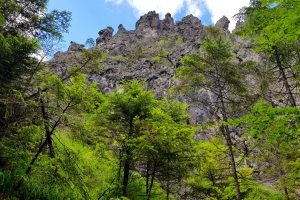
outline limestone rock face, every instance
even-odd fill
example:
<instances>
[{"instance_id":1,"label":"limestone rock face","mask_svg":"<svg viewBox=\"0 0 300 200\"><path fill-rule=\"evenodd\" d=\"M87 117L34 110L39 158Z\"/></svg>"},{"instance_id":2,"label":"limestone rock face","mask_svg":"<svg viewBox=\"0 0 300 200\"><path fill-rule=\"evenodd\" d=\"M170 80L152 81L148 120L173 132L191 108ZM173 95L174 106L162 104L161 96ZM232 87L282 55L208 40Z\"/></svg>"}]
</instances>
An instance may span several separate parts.
<instances>
[{"instance_id":1,"label":"limestone rock face","mask_svg":"<svg viewBox=\"0 0 300 200\"><path fill-rule=\"evenodd\" d=\"M156 12L152 11L143 16L137 21L135 30L126 30L122 24L119 25L117 33L113 35L114 30L111 26L99 31L96 48L103 50L107 54L107 58L104 63L101 63L101 67L97 66L88 66L98 69L88 73L88 79L90 82L97 81L100 90L106 93L119 86L123 80L131 80L135 79L145 82L148 89L154 89L156 97L162 98L166 95L168 90L173 86L175 81L174 76L176 70L181 64L180 59L185 55L192 53L199 53L202 39L205 37L205 27L197 17L190 15L175 23L173 17L168 13L162 21ZM80 52L83 46L73 42L70 46L68 51L55 54L54 58L49 63L50 67L61 76L66 76L68 66L81 65L86 63ZM196 93L188 96L178 97L180 100L188 103L191 116L190 123L200 123L209 119L212 112L208 108L198 103L202 100L208 101L211 95L203 90ZM236 62L242 62L253 59L258 60L259 56L249 50L247 42L235 37L232 41L239 47L234 51L236 55ZM229 21L226 17L222 17L216 24L224 34L231 34L228 30Z\"/></svg>"}]
</instances>

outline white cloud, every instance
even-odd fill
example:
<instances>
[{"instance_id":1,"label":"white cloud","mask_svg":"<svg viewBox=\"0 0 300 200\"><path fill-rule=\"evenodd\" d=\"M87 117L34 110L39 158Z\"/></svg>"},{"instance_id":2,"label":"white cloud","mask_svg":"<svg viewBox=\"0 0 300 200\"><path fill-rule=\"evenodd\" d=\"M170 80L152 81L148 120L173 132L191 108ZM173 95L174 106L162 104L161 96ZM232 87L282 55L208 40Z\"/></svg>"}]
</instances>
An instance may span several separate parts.
<instances>
[{"instance_id":1,"label":"white cloud","mask_svg":"<svg viewBox=\"0 0 300 200\"><path fill-rule=\"evenodd\" d=\"M130 6L134 8L139 16L154 10L162 16L163 16L167 13L171 13L173 16L184 8L186 8L186 14L193 14L194 16L201 17L203 13L203 9L202 5L203 0L104 0L107 2L113 3L118 5L126 1Z\"/></svg>"},{"instance_id":2,"label":"white cloud","mask_svg":"<svg viewBox=\"0 0 300 200\"><path fill-rule=\"evenodd\" d=\"M187 10L186 14L193 14L194 16L201 17L203 12L205 8L205 4L204 1L198 0L199 1L191 0L186 0Z\"/></svg>"},{"instance_id":3,"label":"white cloud","mask_svg":"<svg viewBox=\"0 0 300 200\"><path fill-rule=\"evenodd\" d=\"M174 16L176 14L180 12L184 9L186 15L191 14L200 18L203 14L207 7L212 15L211 18L214 23L223 16L227 16L230 21L231 21L229 29L231 30L235 27L235 22L233 19L234 14L238 13L239 9L244 6L248 6L250 0L106 0L104 1L119 5L126 2L135 10L138 16L142 15L150 11L154 10L162 16L169 12Z\"/></svg>"},{"instance_id":4,"label":"white cloud","mask_svg":"<svg viewBox=\"0 0 300 200\"><path fill-rule=\"evenodd\" d=\"M233 16L239 12L239 9L245 6L249 6L249 4L250 0L205 0L206 2L206 4L212 15L211 18L214 23L223 16L225 15L231 22L229 28L231 31L235 26L235 21L233 18Z\"/></svg>"},{"instance_id":5,"label":"white cloud","mask_svg":"<svg viewBox=\"0 0 300 200\"><path fill-rule=\"evenodd\" d=\"M106 0L104 1L108 2L119 5L119 4L123 3L123 0Z\"/></svg>"}]
</instances>

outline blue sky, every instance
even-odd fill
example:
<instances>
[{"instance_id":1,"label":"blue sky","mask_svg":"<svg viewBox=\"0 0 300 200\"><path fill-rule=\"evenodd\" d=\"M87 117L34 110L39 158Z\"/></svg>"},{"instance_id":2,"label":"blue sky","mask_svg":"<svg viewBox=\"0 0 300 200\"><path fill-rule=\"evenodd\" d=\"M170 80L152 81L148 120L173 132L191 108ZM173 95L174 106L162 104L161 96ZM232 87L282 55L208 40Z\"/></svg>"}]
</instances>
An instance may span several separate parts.
<instances>
[{"instance_id":1,"label":"blue sky","mask_svg":"<svg viewBox=\"0 0 300 200\"><path fill-rule=\"evenodd\" d=\"M202 23L206 25L215 23L217 19L218 19L225 15L231 20L233 15L238 12L238 9L244 5L247 5L248 0L49 0L48 9L66 10L72 12L72 17L71 26L69 30L69 33L64 35L65 44L63 49L66 49L71 40L73 41L84 44L87 38L97 39L99 30L100 30L109 26L113 27L116 31L119 24L123 24L126 29L131 30L135 28L135 23L138 19L140 15L147 13L148 11L155 10L160 14L161 18L168 12L171 13L176 21L189 14L193 14L201 19Z\"/></svg>"}]
</instances>

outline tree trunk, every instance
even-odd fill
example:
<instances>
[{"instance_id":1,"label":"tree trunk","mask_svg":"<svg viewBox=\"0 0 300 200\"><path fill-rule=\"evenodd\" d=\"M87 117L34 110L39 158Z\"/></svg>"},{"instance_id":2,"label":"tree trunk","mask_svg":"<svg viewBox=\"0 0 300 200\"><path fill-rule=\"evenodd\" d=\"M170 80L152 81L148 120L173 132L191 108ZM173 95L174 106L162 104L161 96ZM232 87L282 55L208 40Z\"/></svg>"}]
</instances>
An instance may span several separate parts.
<instances>
[{"instance_id":1,"label":"tree trunk","mask_svg":"<svg viewBox=\"0 0 300 200\"><path fill-rule=\"evenodd\" d=\"M148 193L147 196L147 200L149 200L151 195L152 187L153 189L154 180L156 172L156 164L157 166L156 162L156 160L153 164L153 168L151 176L151 180Z\"/></svg>"},{"instance_id":2,"label":"tree trunk","mask_svg":"<svg viewBox=\"0 0 300 200\"><path fill-rule=\"evenodd\" d=\"M290 103L292 107L296 107L296 101L292 92L290 84L289 84L287 76L285 71L282 65L282 64L279 53L278 52L277 48L275 48L275 54L277 66L281 75L283 79L283 83L287 93L288 93L288 98Z\"/></svg>"},{"instance_id":3,"label":"tree trunk","mask_svg":"<svg viewBox=\"0 0 300 200\"><path fill-rule=\"evenodd\" d=\"M146 194L147 200L151 199L150 198L149 191L149 178L150 174L149 173L150 163L148 160L146 168Z\"/></svg>"},{"instance_id":4,"label":"tree trunk","mask_svg":"<svg viewBox=\"0 0 300 200\"><path fill-rule=\"evenodd\" d=\"M222 125L221 128L221 130L225 138L226 142L229 152L231 169L232 175L234 179L234 181L236 192L236 198L237 200L241 200L242 199L240 190L240 186L237 173L235 160L234 156L232 140L231 139L229 127L227 126ZM220 90L221 109L222 113L223 121L227 121L228 119L225 105L224 100L223 92Z\"/></svg>"},{"instance_id":5,"label":"tree trunk","mask_svg":"<svg viewBox=\"0 0 300 200\"><path fill-rule=\"evenodd\" d=\"M49 133L47 133L47 140L46 138L47 142L47 146L49 151L49 156L52 158L56 157L55 156L55 155L52 142L51 134Z\"/></svg>"},{"instance_id":6,"label":"tree trunk","mask_svg":"<svg viewBox=\"0 0 300 200\"><path fill-rule=\"evenodd\" d=\"M289 197L289 193L287 187L284 187L284 191L286 198L286 200L287 200L291 199Z\"/></svg>"},{"instance_id":7,"label":"tree trunk","mask_svg":"<svg viewBox=\"0 0 300 200\"><path fill-rule=\"evenodd\" d=\"M47 143L46 139L39 148L38 151L32 159L25 173L26 177L27 176L30 174L32 167L39 156L43 149ZM19 190L19 189L21 186L23 182L24 178L22 177L17 183L14 187L14 188L16 191Z\"/></svg>"},{"instance_id":8,"label":"tree trunk","mask_svg":"<svg viewBox=\"0 0 300 200\"><path fill-rule=\"evenodd\" d=\"M286 182L284 179L283 188L286 199L287 200L291 199L289 197L288 187L287 189L286 185ZM284 177L286 173L285 173L283 169L280 169L280 173L281 177ZM277 151L276 152L277 158L279 158L280 153Z\"/></svg>"},{"instance_id":9,"label":"tree trunk","mask_svg":"<svg viewBox=\"0 0 300 200\"><path fill-rule=\"evenodd\" d=\"M126 145L125 149L126 147L125 153L126 153L124 165L123 178L123 196L127 197L128 195L128 188L129 178L130 164L130 160L129 155L130 157L130 151L128 147Z\"/></svg>"},{"instance_id":10,"label":"tree trunk","mask_svg":"<svg viewBox=\"0 0 300 200\"><path fill-rule=\"evenodd\" d=\"M128 190L129 176L131 160L131 150L128 146L126 140L125 142L125 160L124 165L123 182L123 196L128 197ZM129 124L129 128L128 139L130 139L132 138L133 130L133 119L130 119Z\"/></svg>"},{"instance_id":11,"label":"tree trunk","mask_svg":"<svg viewBox=\"0 0 300 200\"><path fill-rule=\"evenodd\" d=\"M169 196L170 190L169 181L167 181L166 195L166 200L169 200Z\"/></svg>"},{"instance_id":12,"label":"tree trunk","mask_svg":"<svg viewBox=\"0 0 300 200\"><path fill-rule=\"evenodd\" d=\"M241 200L242 199L241 197L240 186L238 178L237 170L236 169L236 165L235 161L234 154L232 147L233 145L230 136L230 134L228 126L223 126L222 124L223 133L226 140L227 145L229 150L230 162L231 167L232 175L234 179L234 181L236 192L236 198L237 200Z\"/></svg>"},{"instance_id":13,"label":"tree trunk","mask_svg":"<svg viewBox=\"0 0 300 200\"><path fill-rule=\"evenodd\" d=\"M6 119L5 114L6 116L6 105L1 103L0 104L0 137L4 136L1 134L4 133L4 132L8 125Z\"/></svg>"},{"instance_id":14,"label":"tree trunk","mask_svg":"<svg viewBox=\"0 0 300 200\"><path fill-rule=\"evenodd\" d=\"M117 190L119 193L120 185L120 181L122 166L122 158L123 156L121 151L120 149L119 156L119 164L117 178Z\"/></svg>"},{"instance_id":15,"label":"tree trunk","mask_svg":"<svg viewBox=\"0 0 300 200\"><path fill-rule=\"evenodd\" d=\"M29 175L31 171L31 169L33 165L37 159L40 154L47 143L46 139L39 148L37 152L33 158L32 159L25 173L27 175Z\"/></svg>"},{"instance_id":16,"label":"tree trunk","mask_svg":"<svg viewBox=\"0 0 300 200\"><path fill-rule=\"evenodd\" d=\"M54 159L55 155L52 142L51 134L52 134L49 128L49 118L46 111L44 100L41 97L40 99L42 115L44 123L44 126L46 134L46 141L49 152L49 156Z\"/></svg>"}]
</instances>

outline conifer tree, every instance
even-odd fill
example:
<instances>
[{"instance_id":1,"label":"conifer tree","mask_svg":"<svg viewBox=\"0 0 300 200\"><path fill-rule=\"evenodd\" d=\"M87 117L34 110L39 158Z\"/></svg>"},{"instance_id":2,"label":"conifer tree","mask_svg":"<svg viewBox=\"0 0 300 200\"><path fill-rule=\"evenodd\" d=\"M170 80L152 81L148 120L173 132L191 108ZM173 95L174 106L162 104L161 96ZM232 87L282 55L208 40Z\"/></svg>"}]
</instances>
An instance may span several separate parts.
<instances>
[{"instance_id":1,"label":"conifer tree","mask_svg":"<svg viewBox=\"0 0 300 200\"><path fill-rule=\"evenodd\" d=\"M121 139L122 146L121 148L123 171L122 192L123 196L128 196L128 188L130 172L133 166L132 149L129 145L128 141L138 137L139 133L138 128L135 123L135 120L141 120L147 118L150 114L150 112L153 107L155 103L155 100L153 92L147 91L144 90L142 85L140 85L137 81L133 81L124 85L120 90L114 93L109 97L110 107L108 111L109 118L114 124L116 134L123 139Z\"/></svg>"},{"instance_id":2,"label":"conifer tree","mask_svg":"<svg viewBox=\"0 0 300 200\"><path fill-rule=\"evenodd\" d=\"M234 116L234 108L237 108L242 105L243 99L242 97L246 95L247 89L244 82L242 70L243 68L243 64L237 64L232 61L233 56L232 55L230 43L227 38L221 34L219 29L211 27L207 29L206 37L201 45L203 53L199 54L189 54L181 59L183 66L177 70L177 75L181 82L180 86L190 91L198 92L199 90L206 91L211 97L210 101L206 103L212 111L214 120L220 124L220 132L223 136L226 142L228 149L228 154L230 158L231 174L233 176L235 185L237 199L242 199L234 151L230 127L221 123L223 121L227 121L229 118Z\"/></svg>"}]
</instances>

